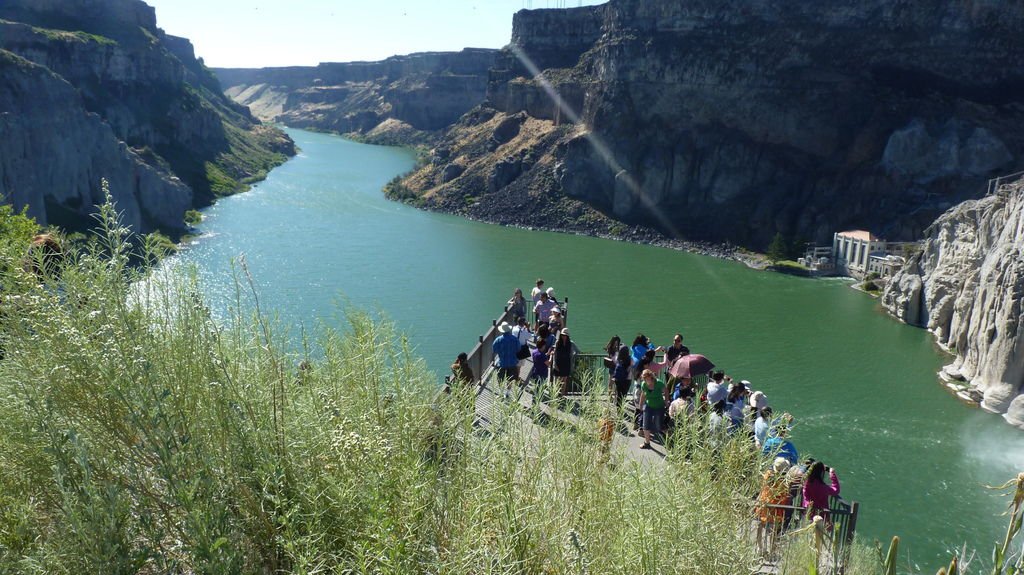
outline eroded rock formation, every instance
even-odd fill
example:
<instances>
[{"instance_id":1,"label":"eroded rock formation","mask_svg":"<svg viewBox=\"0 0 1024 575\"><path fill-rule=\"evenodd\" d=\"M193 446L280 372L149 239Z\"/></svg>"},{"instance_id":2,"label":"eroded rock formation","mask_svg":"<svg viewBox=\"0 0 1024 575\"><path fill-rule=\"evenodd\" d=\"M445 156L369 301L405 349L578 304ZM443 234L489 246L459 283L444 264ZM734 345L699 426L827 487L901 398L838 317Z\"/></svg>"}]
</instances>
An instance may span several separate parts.
<instances>
[{"instance_id":1,"label":"eroded rock formation","mask_svg":"<svg viewBox=\"0 0 1024 575\"><path fill-rule=\"evenodd\" d=\"M942 215L929 229L922 249L889 284L883 296L883 304L889 312L907 323L924 327L933 332L938 342L956 355L955 362L943 370L947 375L963 380L982 395L981 407L1003 415L1012 424L1024 428L1024 270L1024 178L1013 183L1000 186L996 192L981 199L964 202Z\"/></svg>"},{"instance_id":2,"label":"eroded rock formation","mask_svg":"<svg viewBox=\"0 0 1024 575\"><path fill-rule=\"evenodd\" d=\"M127 225L139 231L182 229L185 210L211 202L216 196L238 191L295 152L292 142L278 130L263 126L245 109L224 96L215 77L206 69L187 40L169 36L157 27L154 9L139 0L6 0L0 3L0 56L0 200L29 208L29 213L41 223L73 228L90 227L92 207L102 201L101 180L106 177Z\"/></svg>"},{"instance_id":3,"label":"eroded rock formation","mask_svg":"<svg viewBox=\"0 0 1024 575\"><path fill-rule=\"evenodd\" d=\"M825 241L838 229L865 228L893 240L914 239L943 211L978 192L987 177L1023 168L1024 82L1023 6L1009 2L967 3L945 0L924 5L906 0L804 2L796 0L612 0L605 5L564 10L524 10L515 15L512 45L501 54L490 76L487 103L455 124L438 147L446 152L404 182L426 206L502 223L606 232L626 224L649 225L672 237L727 241L762 249L778 231L790 238ZM481 135L517 113L527 115L530 128L492 148L480 144ZM460 166L458 178L448 164Z\"/></svg>"},{"instance_id":4,"label":"eroded rock formation","mask_svg":"<svg viewBox=\"0 0 1024 575\"><path fill-rule=\"evenodd\" d=\"M442 53L422 53L394 57L378 62L325 63L315 67L248 69L217 69L216 73L227 89L227 94L241 104L248 106L261 119L283 123L289 126L358 135L380 143L412 143L427 133L436 132L448 127L467 111L483 102L487 87L488 73L497 54L497 50L467 49L460 52Z\"/></svg>"}]
</instances>

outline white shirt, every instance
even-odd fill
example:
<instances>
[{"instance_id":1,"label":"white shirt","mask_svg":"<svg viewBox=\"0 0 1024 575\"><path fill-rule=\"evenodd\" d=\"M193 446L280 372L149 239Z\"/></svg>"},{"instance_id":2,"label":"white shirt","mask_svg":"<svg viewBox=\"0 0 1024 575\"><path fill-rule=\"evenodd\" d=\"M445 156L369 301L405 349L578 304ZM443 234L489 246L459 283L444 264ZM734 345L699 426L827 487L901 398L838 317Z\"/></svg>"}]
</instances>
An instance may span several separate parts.
<instances>
[{"instance_id":1,"label":"white shirt","mask_svg":"<svg viewBox=\"0 0 1024 575\"><path fill-rule=\"evenodd\" d=\"M526 345L532 339L533 335L528 328L521 326L517 326L512 329L512 334L517 337L521 346Z\"/></svg>"},{"instance_id":2,"label":"white shirt","mask_svg":"<svg viewBox=\"0 0 1024 575\"><path fill-rule=\"evenodd\" d=\"M540 299L540 294L544 292L544 289L538 287L534 287L531 291L531 299L535 305Z\"/></svg>"}]
</instances>

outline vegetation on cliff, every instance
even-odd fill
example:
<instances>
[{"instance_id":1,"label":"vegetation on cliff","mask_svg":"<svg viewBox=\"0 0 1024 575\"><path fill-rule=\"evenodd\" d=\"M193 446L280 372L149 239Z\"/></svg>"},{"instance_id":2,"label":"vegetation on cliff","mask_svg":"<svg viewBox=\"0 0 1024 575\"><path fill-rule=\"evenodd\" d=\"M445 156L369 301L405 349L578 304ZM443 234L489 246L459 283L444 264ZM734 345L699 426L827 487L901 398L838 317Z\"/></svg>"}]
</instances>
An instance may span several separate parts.
<instances>
[{"instance_id":1,"label":"vegetation on cliff","mask_svg":"<svg viewBox=\"0 0 1024 575\"><path fill-rule=\"evenodd\" d=\"M40 222L77 230L89 226L92 208L102 196L99 179L104 176L115 183L127 224L137 231L163 230L177 233L184 229L183 214L187 209L209 204L217 197L245 190L295 153L293 142L278 129L264 125L222 93L220 85L186 39L169 36L156 26L155 11L139 0L115 0L99 4L77 0L58 0L42 3L26 0L12 0L0 4L0 62L11 71L9 90L0 89L0 112L12 114L16 122L0 127L0 172L4 172L0 195L19 209L25 205ZM31 162L12 161L26 152ZM54 190L58 179L68 190ZM53 183L39 173L55 174Z\"/></svg>"}]
</instances>

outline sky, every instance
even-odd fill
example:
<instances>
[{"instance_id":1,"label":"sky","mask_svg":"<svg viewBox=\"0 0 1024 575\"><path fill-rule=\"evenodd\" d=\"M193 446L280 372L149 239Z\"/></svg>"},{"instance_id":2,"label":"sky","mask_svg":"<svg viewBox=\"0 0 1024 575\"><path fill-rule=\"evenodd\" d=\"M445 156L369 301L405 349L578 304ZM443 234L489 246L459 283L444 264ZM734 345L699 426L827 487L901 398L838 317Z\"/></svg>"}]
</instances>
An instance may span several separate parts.
<instances>
[{"instance_id":1,"label":"sky","mask_svg":"<svg viewBox=\"0 0 1024 575\"><path fill-rule=\"evenodd\" d=\"M315 65L319 63L383 59L393 55L427 51L453 51L468 47L501 48L510 41L513 13L526 7L541 8L601 4L604 0L194 0L145 0L156 9L158 25L170 34L189 38L196 47L196 54L212 67L253 67Z\"/></svg>"}]
</instances>

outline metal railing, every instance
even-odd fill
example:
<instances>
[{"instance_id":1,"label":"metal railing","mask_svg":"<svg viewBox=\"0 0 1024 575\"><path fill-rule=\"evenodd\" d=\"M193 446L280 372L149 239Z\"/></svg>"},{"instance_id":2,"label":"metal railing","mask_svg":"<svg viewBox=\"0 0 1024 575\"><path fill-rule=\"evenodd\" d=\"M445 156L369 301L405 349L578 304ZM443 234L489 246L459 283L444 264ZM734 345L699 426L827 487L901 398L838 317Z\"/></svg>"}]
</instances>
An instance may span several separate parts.
<instances>
[{"instance_id":1,"label":"metal railing","mask_svg":"<svg viewBox=\"0 0 1024 575\"><path fill-rule=\"evenodd\" d=\"M755 536L758 549L767 563L774 564L780 560L785 546L803 535L813 542L816 553L817 570L820 574L843 575L849 562L852 546L855 536L859 505L856 501L848 502L838 497L830 497L827 518L817 526L806 514L807 507L803 506L798 492L793 505L780 505L757 502L755 506L756 515ZM776 521L766 521L761 518L762 513L768 518L776 518Z\"/></svg>"},{"instance_id":2,"label":"metal railing","mask_svg":"<svg viewBox=\"0 0 1024 575\"><path fill-rule=\"evenodd\" d=\"M1005 191L1012 191L1013 184L1024 179L1024 171L1018 172L994 178L989 180L987 195L991 195L998 192Z\"/></svg>"},{"instance_id":3,"label":"metal railing","mask_svg":"<svg viewBox=\"0 0 1024 575\"><path fill-rule=\"evenodd\" d=\"M478 341L468 354L468 364L473 371L478 382L482 381L487 371L493 363L494 357L492 349L494 341L499 335L498 328L504 321L514 325L515 318L510 310L511 306L506 303L500 316L491 321L491 325L486 332L478 337ZM568 322L568 296L558 305L562 312L564 321ZM528 315L533 315L532 309L527 311Z\"/></svg>"}]
</instances>

